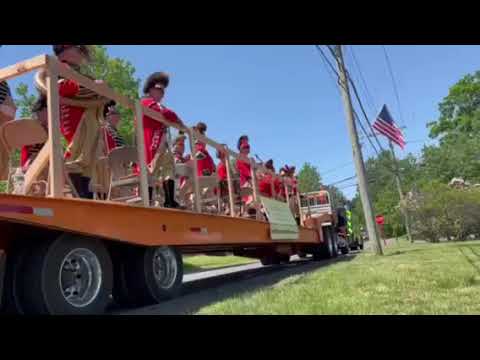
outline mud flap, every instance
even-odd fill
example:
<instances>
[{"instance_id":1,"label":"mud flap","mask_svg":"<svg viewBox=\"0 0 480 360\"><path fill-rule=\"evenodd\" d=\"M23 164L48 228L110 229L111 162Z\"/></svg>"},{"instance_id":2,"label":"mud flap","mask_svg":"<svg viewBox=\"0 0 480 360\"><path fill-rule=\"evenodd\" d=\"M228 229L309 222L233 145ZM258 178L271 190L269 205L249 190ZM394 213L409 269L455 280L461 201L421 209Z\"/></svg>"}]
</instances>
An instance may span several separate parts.
<instances>
[{"instance_id":1,"label":"mud flap","mask_svg":"<svg viewBox=\"0 0 480 360\"><path fill-rule=\"evenodd\" d=\"M2 250L0 250L0 310L2 307L3 291L3 287L6 269L6 253Z\"/></svg>"}]
</instances>

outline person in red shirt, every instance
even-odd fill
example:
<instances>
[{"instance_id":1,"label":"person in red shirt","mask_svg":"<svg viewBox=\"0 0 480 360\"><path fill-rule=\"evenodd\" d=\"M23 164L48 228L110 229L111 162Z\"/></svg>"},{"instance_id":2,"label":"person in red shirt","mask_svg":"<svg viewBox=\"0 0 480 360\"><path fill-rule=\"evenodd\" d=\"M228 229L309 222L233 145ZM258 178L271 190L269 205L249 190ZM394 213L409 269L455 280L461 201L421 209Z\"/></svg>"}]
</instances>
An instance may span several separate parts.
<instances>
[{"instance_id":1,"label":"person in red shirt","mask_svg":"<svg viewBox=\"0 0 480 360\"><path fill-rule=\"evenodd\" d=\"M79 168L81 169L79 173L70 173L70 177L75 188L81 198L93 199L93 194L89 188L94 162L92 155L96 146L93 133L98 129L98 125L91 121L84 121L87 110L85 107L67 105L60 100L60 129L62 134L67 142L68 146L65 156L66 159L75 162L80 158ZM69 67L78 72L82 65L87 64L90 60L90 52L88 46L84 45L54 45L53 50L59 61L65 66ZM79 94L82 89L76 81L67 79L59 78L59 93L62 98L73 98ZM85 125L85 134L77 133L81 125Z\"/></svg>"},{"instance_id":2,"label":"person in red shirt","mask_svg":"<svg viewBox=\"0 0 480 360\"><path fill-rule=\"evenodd\" d=\"M202 142L197 140L195 144L195 148L197 161L197 170L198 176L210 176L214 174L216 170L215 164L207 149L206 144ZM207 126L204 122L199 122L193 129L197 130L200 134L205 136L207 130Z\"/></svg>"},{"instance_id":3,"label":"person in red shirt","mask_svg":"<svg viewBox=\"0 0 480 360\"><path fill-rule=\"evenodd\" d=\"M219 186L220 196L223 197L228 196L227 170L226 166L227 164L227 155L225 151L221 150L217 150L216 152L216 156L219 161L219 163L216 170L218 182L219 182ZM222 146L227 146L224 144L222 144ZM216 188L216 192L218 191Z\"/></svg>"},{"instance_id":4,"label":"person in red shirt","mask_svg":"<svg viewBox=\"0 0 480 360\"><path fill-rule=\"evenodd\" d=\"M103 134L105 138L105 142L107 154L108 154L117 148L121 148L126 146L126 142L120 134L118 130L118 126L121 119L118 111L116 107L116 102L112 100L104 106L104 115L105 123L103 127Z\"/></svg>"},{"instance_id":5,"label":"person in red shirt","mask_svg":"<svg viewBox=\"0 0 480 360\"><path fill-rule=\"evenodd\" d=\"M185 144L186 136L185 136L182 131L176 139L175 138L173 149L174 160L175 164L188 164L190 165L191 160L191 156L189 155L184 155L185 151ZM186 184L187 179L185 176L181 176L180 179L180 189L182 189Z\"/></svg>"},{"instance_id":6,"label":"person in red shirt","mask_svg":"<svg viewBox=\"0 0 480 360\"><path fill-rule=\"evenodd\" d=\"M165 200L164 207L169 208L178 208L179 204L175 200L174 161L168 148L166 132L168 128L163 124L145 115L144 114L143 119L146 163L150 172L155 177L159 176L163 178L163 187L165 195ZM162 114L165 119L171 122L184 126L182 122L175 112L162 105L166 90L169 85L170 80L168 75L163 72L156 72L149 76L145 83L143 91L145 96L141 101L142 105ZM150 199L152 200L153 189L149 188Z\"/></svg>"},{"instance_id":7,"label":"person in red shirt","mask_svg":"<svg viewBox=\"0 0 480 360\"><path fill-rule=\"evenodd\" d=\"M273 165L273 160L271 159L265 163L265 168L271 171L268 172L262 173L259 179L259 191L261 195L265 197L272 198L274 197L274 185L273 176L272 176L275 172Z\"/></svg>"},{"instance_id":8,"label":"person in red shirt","mask_svg":"<svg viewBox=\"0 0 480 360\"><path fill-rule=\"evenodd\" d=\"M180 164L188 163L191 159L191 155L184 155L185 151L185 143L186 137L183 132L180 132L178 137L174 140L173 152L175 163Z\"/></svg>"},{"instance_id":9,"label":"person in red shirt","mask_svg":"<svg viewBox=\"0 0 480 360\"><path fill-rule=\"evenodd\" d=\"M246 185L251 181L251 167L249 158L250 150L249 140L248 136L245 135L240 137L238 141L237 148L240 153L239 157L236 161L236 168L240 176L240 186L242 187Z\"/></svg>"},{"instance_id":10,"label":"person in red shirt","mask_svg":"<svg viewBox=\"0 0 480 360\"><path fill-rule=\"evenodd\" d=\"M251 167L249 156L250 152L249 138L245 134L238 139L237 147L240 152L238 159L236 161L236 168L240 176L240 188L248 187L253 187L251 182L252 178ZM241 199L247 206L253 202L253 196L245 196Z\"/></svg>"},{"instance_id":11,"label":"person in red shirt","mask_svg":"<svg viewBox=\"0 0 480 360\"><path fill-rule=\"evenodd\" d=\"M218 150L217 149L216 156L219 161L220 161L217 167L217 177L219 182L226 181L227 181L227 171L226 167L227 155L224 151ZM222 146L227 146L224 144L222 144Z\"/></svg>"}]
</instances>

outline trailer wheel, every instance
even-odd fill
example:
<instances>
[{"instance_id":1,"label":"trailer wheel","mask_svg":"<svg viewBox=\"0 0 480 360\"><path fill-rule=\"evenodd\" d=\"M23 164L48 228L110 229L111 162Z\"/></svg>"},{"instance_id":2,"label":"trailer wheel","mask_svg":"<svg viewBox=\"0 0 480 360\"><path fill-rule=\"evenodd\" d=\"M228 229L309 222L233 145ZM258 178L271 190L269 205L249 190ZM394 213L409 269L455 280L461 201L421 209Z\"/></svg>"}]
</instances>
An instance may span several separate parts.
<instances>
[{"instance_id":1,"label":"trailer wheel","mask_svg":"<svg viewBox=\"0 0 480 360\"><path fill-rule=\"evenodd\" d=\"M282 255L280 255L279 258L281 264L286 264L290 263L290 259L291 259L290 255L286 254Z\"/></svg>"},{"instance_id":2,"label":"trailer wheel","mask_svg":"<svg viewBox=\"0 0 480 360\"><path fill-rule=\"evenodd\" d=\"M300 251L298 252L297 253L297 254L300 259L304 259L307 258L307 253L303 252L304 251Z\"/></svg>"},{"instance_id":3,"label":"trailer wheel","mask_svg":"<svg viewBox=\"0 0 480 360\"><path fill-rule=\"evenodd\" d=\"M279 255L277 253L273 253L263 256L260 260L262 265L265 266L278 265L281 263L281 259Z\"/></svg>"},{"instance_id":4,"label":"trailer wheel","mask_svg":"<svg viewBox=\"0 0 480 360\"><path fill-rule=\"evenodd\" d=\"M326 239L326 242L321 245L317 247L313 253L313 257L314 261L317 261L327 259L334 257L334 243L332 235L332 231L330 227L324 227L322 228L324 239Z\"/></svg>"},{"instance_id":5,"label":"trailer wheel","mask_svg":"<svg viewBox=\"0 0 480 360\"><path fill-rule=\"evenodd\" d=\"M132 306L146 306L176 297L180 293L183 279L183 261L181 253L173 247L167 246L160 247L142 247L126 249L121 266L121 275L123 279L123 285L128 293L128 298L124 298L123 305Z\"/></svg>"},{"instance_id":6,"label":"trailer wheel","mask_svg":"<svg viewBox=\"0 0 480 360\"><path fill-rule=\"evenodd\" d=\"M24 247L13 250L7 255L6 273L4 282L3 309L8 314L24 314L24 310L23 305L24 301L22 297L22 289L24 269L25 259L28 253L28 247L24 245Z\"/></svg>"},{"instance_id":7,"label":"trailer wheel","mask_svg":"<svg viewBox=\"0 0 480 360\"><path fill-rule=\"evenodd\" d=\"M28 314L78 315L100 314L104 313L111 299L113 284L113 275L112 264L109 253L102 242L96 239L66 234L53 241L45 241L36 246L26 261L23 289L25 297L25 309Z\"/></svg>"},{"instance_id":8,"label":"trailer wheel","mask_svg":"<svg viewBox=\"0 0 480 360\"><path fill-rule=\"evenodd\" d=\"M330 233L332 238L333 250L332 258L337 258L338 256L339 251L338 246L338 240L336 234L333 230L334 229L330 228Z\"/></svg>"}]
</instances>

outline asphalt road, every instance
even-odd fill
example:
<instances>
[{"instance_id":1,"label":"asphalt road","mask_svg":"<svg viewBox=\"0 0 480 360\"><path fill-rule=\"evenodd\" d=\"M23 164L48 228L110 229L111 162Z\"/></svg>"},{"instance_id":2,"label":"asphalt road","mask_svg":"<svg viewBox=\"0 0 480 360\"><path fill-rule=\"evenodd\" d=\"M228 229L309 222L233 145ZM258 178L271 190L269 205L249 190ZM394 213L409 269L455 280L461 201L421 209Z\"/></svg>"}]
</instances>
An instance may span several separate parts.
<instances>
[{"instance_id":1,"label":"asphalt road","mask_svg":"<svg viewBox=\"0 0 480 360\"><path fill-rule=\"evenodd\" d=\"M355 252L335 259L315 262L310 259L301 260L295 257L290 264L275 266L269 266L265 267L258 263L219 269L185 275L182 295L178 298L158 304L140 309L112 312L111 315L183 315L194 314L203 307L223 300L249 292L274 286L280 281L288 277L296 275L303 275L334 263L342 261L349 261L355 257Z\"/></svg>"}]
</instances>

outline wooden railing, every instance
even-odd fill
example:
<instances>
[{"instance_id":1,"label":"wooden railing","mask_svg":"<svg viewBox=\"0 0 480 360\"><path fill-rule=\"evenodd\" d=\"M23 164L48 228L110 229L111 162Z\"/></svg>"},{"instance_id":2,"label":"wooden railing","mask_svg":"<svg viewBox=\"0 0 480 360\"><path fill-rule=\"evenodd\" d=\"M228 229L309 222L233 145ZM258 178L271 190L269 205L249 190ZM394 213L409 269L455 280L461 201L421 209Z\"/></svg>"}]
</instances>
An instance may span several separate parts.
<instances>
[{"instance_id":1,"label":"wooden railing","mask_svg":"<svg viewBox=\"0 0 480 360\"><path fill-rule=\"evenodd\" d=\"M212 147L226 154L226 164L230 212L231 217L235 216L233 180L232 179L231 159L239 159L239 154L200 133L194 129L170 122L159 113L141 105L140 101L131 99L115 92L105 84L100 84L93 81L60 63L55 57L47 55L41 55L5 68L0 69L0 81L11 79L36 70L45 69L47 74L46 82L47 88L48 123L49 139L40 153L27 172L25 182L27 188L39 175L41 171L41 163L48 158L49 166L50 191L49 196L56 198L63 198L64 174L64 166L60 128L60 104L63 100L59 96L58 82L59 76L72 80L101 96L109 99L126 108L133 110L137 120L135 124L136 140L140 170L140 193L144 207L149 207L148 180L147 166L145 160L143 117L145 115L169 127L184 131L189 139L190 147L193 155L195 141L199 140ZM197 167L197 161L193 161L193 178L195 198L195 210L201 213L201 200ZM256 169L267 170L260 164L256 163L254 159L250 158L252 175L253 197L255 202L259 202L259 195L257 191L256 176Z\"/></svg>"}]
</instances>

